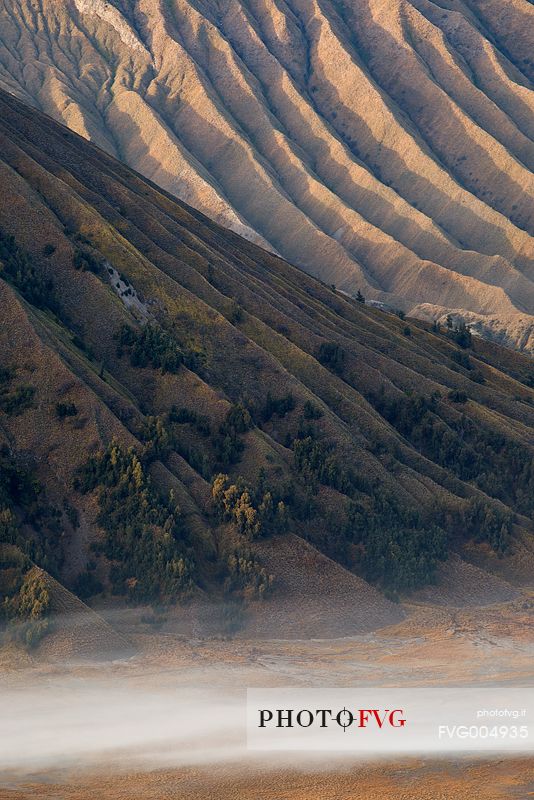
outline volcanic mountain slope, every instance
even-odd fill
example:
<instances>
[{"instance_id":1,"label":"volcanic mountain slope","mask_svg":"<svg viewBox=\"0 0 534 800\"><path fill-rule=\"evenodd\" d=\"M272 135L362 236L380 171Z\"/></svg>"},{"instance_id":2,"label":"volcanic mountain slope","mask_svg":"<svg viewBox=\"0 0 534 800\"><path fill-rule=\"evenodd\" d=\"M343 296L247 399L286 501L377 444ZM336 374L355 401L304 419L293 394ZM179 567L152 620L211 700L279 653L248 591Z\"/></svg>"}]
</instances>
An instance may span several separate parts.
<instances>
[{"instance_id":1,"label":"volcanic mountain slope","mask_svg":"<svg viewBox=\"0 0 534 800\"><path fill-rule=\"evenodd\" d=\"M268 248L353 296L359 288L366 296L427 320L445 317L449 311L471 323L476 331L530 353L534 352L534 181L534 101L533 97L534 9L529 0L342 0L113 0L0 0L0 85L41 109L121 159L165 189L241 235Z\"/></svg>"},{"instance_id":2,"label":"volcanic mountain slope","mask_svg":"<svg viewBox=\"0 0 534 800\"><path fill-rule=\"evenodd\" d=\"M252 603L276 594L278 570L287 597L314 583L305 569L317 570L322 588L334 574L337 595L383 620L399 618L400 611L364 581L393 593L409 591L431 581L451 550L516 584L531 580L534 501L534 375L530 358L471 337L465 329L433 328L368 306L343 295L172 198L93 145L7 94L0 95L0 537L17 555L0 560L0 576L12 615L43 614L49 602L47 584L33 578L31 563L50 572L83 598L103 593L125 595L133 602L171 603L184 596L213 592ZM320 558L314 547L344 567ZM298 562L292 594L291 565ZM340 584L344 569L356 573Z\"/></svg>"}]
</instances>

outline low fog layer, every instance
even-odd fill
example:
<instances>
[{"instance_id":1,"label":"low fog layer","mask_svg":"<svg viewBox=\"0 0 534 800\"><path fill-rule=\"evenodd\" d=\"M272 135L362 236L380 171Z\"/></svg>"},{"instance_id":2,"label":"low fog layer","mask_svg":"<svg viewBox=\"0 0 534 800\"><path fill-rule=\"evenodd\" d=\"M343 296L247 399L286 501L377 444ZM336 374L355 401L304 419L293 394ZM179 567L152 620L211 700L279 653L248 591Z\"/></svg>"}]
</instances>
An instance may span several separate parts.
<instances>
[{"instance_id":1,"label":"low fog layer","mask_svg":"<svg viewBox=\"0 0 534 800\"><path fill-rule=\"evenodd\" d=\"M261 706L252 698L249 708L249 723L257 708L344 708L372 708L403 709L403 733L389 731L388 737L374 726L370 711L368 728L363 732L351 727L346 739L344 730L313 731L316 740L307 739L308 730L268 731L268 748L264 750L265 739L252 727L251 747L259 747L260 752L247 750L246 732L247 672L234 664L218 667L128 671L125 661L122 665L92 666L84 677L33 673L24 681L0 688L0 772L13 770L20 773L41 769L104 766L143 769L257 760L280 767L281 763L318 768L332 767L332 760L372 759L400 754L440 754L488 749L488 741L440 740L436 737L438 723L492 726L496 723L505 726L530 724L534 706L532 689L447 689L427 688L279 689L261 690ZM514 717L478 717L462 710L471 704L526 709ZM502 756L506 752L531 751L532 736L527 740L489 740L489 745ZM479 692L477 701L468 699Z\"/></svg>"},{"instance_id":2,"label":"low fog layer","mask_svg":"<svg viewBox=\"0 0 534 800\"><path fill-rule=\"evenodd\" d=\"M38 679L30 685L0 689L0 769L40 768L109 762L137 765L190 764L233 759L244 752L244 692L233 694L214 689L169 688L166 675L166 688L160 691L138 685L126 686L123 679ZM145 676L146 686L155 683L153 674ZM182 682L184 675L179 674L176 682Z\"/></svg>"}]
</instances>

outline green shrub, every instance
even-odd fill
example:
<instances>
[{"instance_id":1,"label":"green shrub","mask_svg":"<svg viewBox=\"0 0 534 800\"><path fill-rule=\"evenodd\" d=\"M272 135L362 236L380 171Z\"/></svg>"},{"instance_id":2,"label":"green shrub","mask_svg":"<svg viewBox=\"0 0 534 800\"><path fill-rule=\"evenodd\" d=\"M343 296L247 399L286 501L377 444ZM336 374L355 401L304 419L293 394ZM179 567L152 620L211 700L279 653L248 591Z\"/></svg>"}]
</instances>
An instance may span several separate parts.
<instances>
[{"instance_id":1,"label":"green shrub","mask_svg":"<svg viewBox=\"0 0 534 800\"><path fill-rule=\"evenodd\" d=\"M455 403L464 404L468 401L468 397L466 393L462 391L456 390L451 390L448 394L448 398Z\"/></svg>"},{"instance_id":2,"label":"green shrub","mask_svg":"<svg viewBox=\"0 0 534 800\"><path fill-rule=\"evenodd\" d=\"M244 315L244 310L242 306L235 298L232 302L230 311L228 317L229 321L234 325L238 324L243 321Z\"/></svg>"},{"instance_id":3,"label":"green shrub","mask_svg":"<svg viewBox=\"0 0 534 800\"><path fill-rule=\"evenodd\" d=\"M68 417L77 416L78 412L76 405L73 403L56 403L56 416L60 419L65 419L63 418Z\"/></svg>"},{"instance_id":4,"label":"green shrub","mask_svg":"<svg viewBox=\"0 0 534 800\"><path fill-rule=\"evenodd\" d=\"M75 247L73 259L73 265L75 269L83 271L88 271L101 276L103 265L103 259L96 255L90 247L82 244Z\"/></svg>"},{"instance_id":5,"label":"green shrub","mask_svg":"<svg viewBox=\"0 0 534 800\"><path fill-rule=\"evenodd\" d=\"M317 406L310 401L306 401L303 408L303 415L305 420L317 420L323 417L323 411Z\"/></svg>"},{"instance_id":6,"label":"green shrub","mask_svg":"<svg viewBox=\"0 0 534 800\"><path fill-rule=\"evenodd\" d=\"M534 517L534 460L531 448L488 427L479 421L474 421L465 414L456 419L442 418L444 412L436 395L430 397L416 396L387 397L383 390L369 398L377 410L424 455L453 473L462 481L471 481L485 493L500 500L528 516ZM453 389L448 396L451 401L463 405L469 400L465 392Z\"/></svg>"},{"instance_id":7,"label":"green shrub","mask_svg":"<svg viewBox=\"0 0 534 800\"><path fill-rule=\"evenodd\" d=\"M41 573L30 567L21 580L20 588L10 596L5 597L2 609L4 618L10 623L9 633L15 639L21 642L30 649L36 646L41 640L49 629L50 597L45 578Z\"/></svg>"},{"instance_id":8,"label":"green shrub","mask_svg":"<svg viewBox=\"0 0 534 800\"><path fill-rule=\"evenodd\" d=\"M62 539L62 514L58 509L48 503L44 489L27 468L20 467L15 458L6 446L1 446L0 451L0 544L16 545L24 555L39 566L55 575L59 574L63 558Z\"/></svg>"},{"instance_id":9,"label":"green shrub","mask_svg":"<svg viewBox=\"0 0 534 800\"><path fill-rule=\"evenodd\" d=\"M471 361L469 355L464 352L455 350L451 356L452 360L461 366L468 370L472 369Z\"/></svg>"},{"instance_id":10,"label":"green shrub","mask_svg":"<svg viewBox=\"0 0 534 800\"><path fill-rule=\"evenodd\" d=\"M0 410L10 415L17 416L23 413L34 405L35 387L27 385L23 385L10 390L5 387L0 387Z\"/></svg>"},{"instance_id":11,"label":"green shrub","mask_svg":"<svg viewBox=\"0 0 534 800\"><path fill-rule=\"evenodd\" d=\"M462 322L455 327L449 326L449 320L448 323L448 336L459 346L465 349L472 347L472 335L470 329Z\"/></svg>"},{"instance_id":12,"label":"green shrub","mask_svg":"<svg viewBox=\"0 0 534 800\"><path fill-rule=\"evenodd\" d=\"M480 498L471 498L462 514L460 523L464 526L467 534L477 542L486 542L499 554L504 554L510 549L512 534L512 516L509 512L487 503Z\"/></svg>"},{"instance_id":13,"label":"green shrub","mask_svg":"<svg viewBox=\"0 0 534 800\"><path fill-rule=\"evenodd\" d=\"M252 426L252 419L250 413L243 405L238 403L232 406L227 413L224 421L220 427L218 434L213 443L214 445L216 464L216 469L225 469L234 464L238 463L244 448L244 444L242 440L241 435L248 431Z\"/></svg>"},{"instance_id":14,"label":"green shrub","mask_svg":"<svg viewBox=\"0 0 534 800\"><path fill-rule=\"evenodd\" d=\"M179 408L174 405L168 415L168 422L176 424L191 424L198 432L204 436L211 436L211 425L208 417L186 408Z\"/></svg>"},{"instance_id":15,"label":"green shrub","mask_svg":"<svg viewBox=\"0 0 534 800\"><path fill-rule=\"evenodd\" d=\"M316 358L321 364L337 374L341 374L343 371L345 359L345 352L341 346L333 342L323 342L321 344L316 352Z\"/></svg>"}]
</instances>

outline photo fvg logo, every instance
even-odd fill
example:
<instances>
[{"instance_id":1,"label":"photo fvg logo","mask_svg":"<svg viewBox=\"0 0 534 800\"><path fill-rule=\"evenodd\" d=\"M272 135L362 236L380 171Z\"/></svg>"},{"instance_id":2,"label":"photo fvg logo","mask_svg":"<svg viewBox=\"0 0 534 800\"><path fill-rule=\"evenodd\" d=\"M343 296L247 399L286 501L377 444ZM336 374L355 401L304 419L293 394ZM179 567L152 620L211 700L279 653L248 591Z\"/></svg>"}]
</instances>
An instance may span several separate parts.
<instances>
[{"instance_id":1,"label":"photo fvg logo","mask_svg":"<svg viewBox=\"0 0 534 800\"><path fill-rule=\"evenodd\" d=\"M300 710L289 708L284 709L280 708L274 709L266 708L258 710L258 728L291 728L295 727L304 728L309 728L314 725L321 728L327 728L331 725L336 725L345 732L352 727L362 729L373 727L380 730L384 728L403 728L406 724L405 711L401 708L396 708L392 710L375 708L365 709L361 708L353 710L344 707L338 711L322 708L313 710L305 708Z\"/></svg>"},{"instance_id":2,"label":"photo fvg logo","mask_svg":"<svg viewBox=\"0 0 534 800\"><path fill-rule=\"evenodd\" d=\"M426 754L463 751L530 752L534 751L534 694L532 688L371 688L317 689L293 688L249 689L247 693L247 747L252 750L273 751L303 751L326 750L373 754Z\"/></svg>"}]
</instances>

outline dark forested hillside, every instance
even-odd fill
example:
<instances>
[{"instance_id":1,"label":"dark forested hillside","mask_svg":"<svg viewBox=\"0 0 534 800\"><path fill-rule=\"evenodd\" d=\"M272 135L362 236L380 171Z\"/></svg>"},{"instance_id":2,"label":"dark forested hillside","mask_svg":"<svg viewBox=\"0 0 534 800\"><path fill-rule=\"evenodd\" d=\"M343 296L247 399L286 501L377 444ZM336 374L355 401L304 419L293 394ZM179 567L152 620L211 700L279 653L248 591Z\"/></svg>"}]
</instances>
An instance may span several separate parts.
<instances>
[{"instance_id":1,"label":"dark forested hillside","mask_svg":"<svg viewBox=\"0 0 534 800\"><path fill-rule=\"evenodd\" d=\"M37 583L31 564L44 568L84 599L99 595L164 605L186 600L200 590L245 601L270 597L277 589L276 568L267 570L261 560L261 541L295 534L393 597L433 581L437 566L454 550L519 583L531 572L534 501L534 364L529 358L484 342L451 324L438 328L378 310L343 295L180 203L82 139L8 95L0 94L0 542L3 546L0 568L5 615L34 621L38 633L46 616L47 592Z\"/></svg>"}]
</instances>

